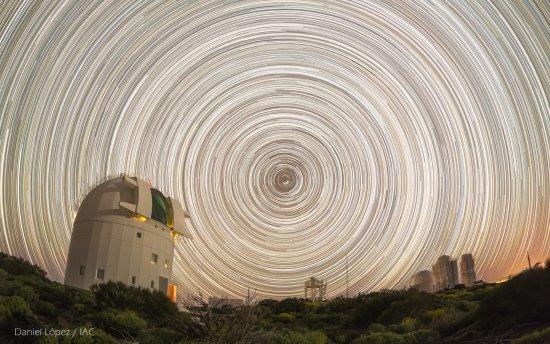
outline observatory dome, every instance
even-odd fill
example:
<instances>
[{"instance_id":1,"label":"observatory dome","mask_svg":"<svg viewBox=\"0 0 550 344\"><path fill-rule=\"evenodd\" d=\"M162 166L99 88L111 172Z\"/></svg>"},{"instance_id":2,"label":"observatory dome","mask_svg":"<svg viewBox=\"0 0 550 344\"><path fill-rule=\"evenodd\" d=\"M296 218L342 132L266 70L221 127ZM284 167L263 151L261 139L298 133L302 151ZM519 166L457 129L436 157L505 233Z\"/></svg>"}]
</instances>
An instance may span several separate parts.
<instances>
[{"instance_id":1,"label":"observatory dome","mask_svg":"<svg viewBox=\"0 0 550 344\"><path fill-rule=\"evenodd\" d=\"M89 290L90 285L111 281L120 281L129 285L154 289L169 294L171 290L175 291L175 287L170 286L174 247L174 240L180 235L191 237L185 226L185 218L189 216L178 201L153 188L146 182L136 177L130 177L124 174L119 177L102 183L89 192L81 204L75 219L69 250L65 280L65 284Z\"/></svg>"},{"instance_id":2,"label":"observatory dome","mask_svg":"<svg viewBox=\"0 0 550 344\"><path fill-rule=\"evenodd\" d=\"M414 275L411 280L411 288L414 288L420 291L427 292L434 292L434 283L435 285L434 277L432 272L428 270L423 270Z\"/></svg>"}]
</instances>

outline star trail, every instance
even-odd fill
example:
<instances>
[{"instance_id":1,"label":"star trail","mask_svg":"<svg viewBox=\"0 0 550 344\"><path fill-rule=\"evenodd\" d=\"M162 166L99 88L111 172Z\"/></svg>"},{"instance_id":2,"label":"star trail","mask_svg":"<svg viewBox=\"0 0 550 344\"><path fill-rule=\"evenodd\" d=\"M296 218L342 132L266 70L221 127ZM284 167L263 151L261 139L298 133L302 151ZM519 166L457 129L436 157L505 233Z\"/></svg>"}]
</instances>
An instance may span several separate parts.
<instances>
[{"instance_id":1,"label":"star trail","mask_svg":"<svg viewBox=\"0 0 550 344\"><path fill-rule=\"evenodd\" d=\"M490 281L525 268L527 251L534 261L550 256L550 214L549 7L546 1L193 1L7 1L0 2L0 250L29 260L45 269L51 279L63 280L73 218L86 193L101 182L123 172L136 175L179 200L190 213L189 229L194 239L181 239L176 243L173 277L183 291L245 296L248 288L262 297L302 296L304 280L312 275L327 281L329 298L346 293L346 264L351 293L403 287L414 273L430 267L442 253L456 257L472 251L480 277Z\"/></svg>"}]
</instances>

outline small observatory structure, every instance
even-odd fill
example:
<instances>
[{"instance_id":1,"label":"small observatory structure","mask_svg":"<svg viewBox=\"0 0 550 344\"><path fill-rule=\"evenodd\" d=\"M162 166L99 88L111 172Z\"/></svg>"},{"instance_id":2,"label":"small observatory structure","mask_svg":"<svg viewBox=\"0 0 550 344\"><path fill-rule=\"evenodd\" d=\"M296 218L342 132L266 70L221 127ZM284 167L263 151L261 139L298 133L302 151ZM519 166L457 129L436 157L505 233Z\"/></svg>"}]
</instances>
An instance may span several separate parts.
<instances>
[{"instance_id":1,"label":"small observatory structure","mask_svg":"<svg viewBox=\"0 0 550 344\"><path fill-rule=\"evenodd\" d=\"M423 270L414 275L411 279L410 287L422 292L433 293L435 290L435 281L434 276L432 272L428 270Z\"/></svg>"},{"instance_id":2,"label":"small observatory structure","mask_svg":"<svg viewBox=\"0 0 550 344\"><path fill-rule=\"evenodd\" d=\"M327 284L322 280L312 276L304 282L304 299L312 301L324 301L326 292Z\"/></svg>"},{"instance_id":3,"label":"small observatory structure","mask_svg":"<svg viewBox=\"0 0 550 344\"><path fill-rule=\"evenodd\" d=\"M175 302L176 288L171 282L171 277L175 240L178 236L191 237L185 226L185 220L189 215L178 201L166 196L143 180L123 174L120 177L106 181L90 191L81 204L77 213L71 238L64 284L88 290L91 285L111 281L120 281L131 286L148 288L161 291L166 294Z\"/></svg>"}]
</instances>

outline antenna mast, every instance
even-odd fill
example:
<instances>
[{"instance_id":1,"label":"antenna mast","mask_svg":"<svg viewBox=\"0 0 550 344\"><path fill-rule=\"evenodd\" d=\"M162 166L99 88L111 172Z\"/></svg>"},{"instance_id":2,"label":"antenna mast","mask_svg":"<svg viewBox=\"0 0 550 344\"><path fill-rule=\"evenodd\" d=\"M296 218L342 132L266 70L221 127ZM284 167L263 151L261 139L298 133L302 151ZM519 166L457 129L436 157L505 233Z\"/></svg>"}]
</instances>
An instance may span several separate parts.
<instances>
[{"instance_id":1,"label":"antenna mast","mask_svg":"<svg viewBox=\"0 0 550 344\"><path fill-rule=\"evenodd\" d=\"M346 251L346 298L348 298L350 297L349 292L349 275L348 258L348 254Z\"/></svg>"}]
</instances>

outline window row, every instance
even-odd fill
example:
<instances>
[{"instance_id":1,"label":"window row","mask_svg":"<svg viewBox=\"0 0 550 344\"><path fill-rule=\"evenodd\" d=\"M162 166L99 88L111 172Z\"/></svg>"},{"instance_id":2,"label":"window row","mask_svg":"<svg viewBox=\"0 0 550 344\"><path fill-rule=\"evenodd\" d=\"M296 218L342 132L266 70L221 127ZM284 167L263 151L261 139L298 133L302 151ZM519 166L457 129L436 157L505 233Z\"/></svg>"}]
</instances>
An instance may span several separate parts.
<instances>
[{"instance_id":1,"label":"window row","mask_svg":"<svg viewBox=\"0 0 550 344\"><path fill-rule=\"evenodd\" d=\"M95 278L100 280L104 280L105 278L105 270L103 269L97 269L96 272ZM85 266L80 266L80 275L85 275ZM136 276L132 276L131 281L131 283L134 287L136 284ZM150 286L153 290L155 287L154 281L151 281Z\"/></svg>"}]
</instances>

